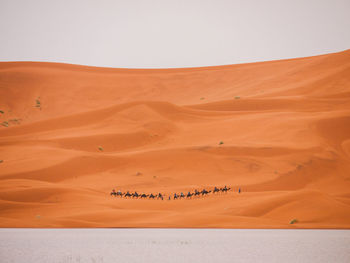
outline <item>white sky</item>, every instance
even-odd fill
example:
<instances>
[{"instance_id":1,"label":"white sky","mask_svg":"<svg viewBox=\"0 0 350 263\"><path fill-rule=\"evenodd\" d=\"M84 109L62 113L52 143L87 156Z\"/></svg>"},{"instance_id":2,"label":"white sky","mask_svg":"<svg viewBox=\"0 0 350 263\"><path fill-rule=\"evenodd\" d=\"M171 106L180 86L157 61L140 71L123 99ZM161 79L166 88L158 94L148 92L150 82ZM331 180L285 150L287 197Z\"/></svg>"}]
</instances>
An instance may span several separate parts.
<instances>
[{"instance_id":1,"label":"white sky","mask_svg":"<svg viewBox=\"0 0 350 263\"><path fill-rule=\"evenodd\" d=\"M241 63L308 56L340 51L350 48L350 0L215 0L91 0L0 0L0 61L42 61L61 62L97 66L131 68L159 68L205 66Z\"/></svg>"}]
</instances>

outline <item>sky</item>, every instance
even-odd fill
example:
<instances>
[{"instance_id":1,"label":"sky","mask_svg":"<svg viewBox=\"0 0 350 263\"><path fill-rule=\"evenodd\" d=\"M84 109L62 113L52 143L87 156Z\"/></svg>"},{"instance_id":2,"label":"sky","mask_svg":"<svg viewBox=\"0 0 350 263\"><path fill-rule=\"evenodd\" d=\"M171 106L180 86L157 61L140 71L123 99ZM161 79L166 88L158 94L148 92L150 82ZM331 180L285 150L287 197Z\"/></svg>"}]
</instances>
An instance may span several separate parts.
<instances>
[{"instance_id":1,"label":"sky","mask_svg":"<svg viewBox=\"0 0 350 263\"><path fill-rule=\"evenodd\" d=\"M106 67L129 68L170 68L212 66L291 58L310 56L342 51L350 48L350 0L207 0L48 0L0 0L0 61L40 61L59 62Z\"/></svg>"}]
</instances>

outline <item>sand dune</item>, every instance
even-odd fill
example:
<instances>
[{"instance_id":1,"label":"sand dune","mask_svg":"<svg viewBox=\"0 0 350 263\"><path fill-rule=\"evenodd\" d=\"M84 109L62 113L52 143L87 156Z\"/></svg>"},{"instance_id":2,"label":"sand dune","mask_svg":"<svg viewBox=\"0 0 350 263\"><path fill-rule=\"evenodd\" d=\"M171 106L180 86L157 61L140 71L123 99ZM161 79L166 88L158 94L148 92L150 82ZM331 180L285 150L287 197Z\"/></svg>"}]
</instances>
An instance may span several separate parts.
<instances>
[{"instance_id":1,"label":"sand dune","mask_svg":"<svg viewBox=\"0 0 350 263\"><path fill-rule=\"evenodd\" d=\"M350 50L338 53L304 58L235 65L181 69L113 69L54 63L22 62L0 62L0 222L0 227L200 227L245 228L350 228ZM110 197L110 189L171 194L178 192L224 185L232 186L233 191L189 200L131 200ZM289 224L292 219L297 219L297 223Z\"/></svg>"}]
</instances>

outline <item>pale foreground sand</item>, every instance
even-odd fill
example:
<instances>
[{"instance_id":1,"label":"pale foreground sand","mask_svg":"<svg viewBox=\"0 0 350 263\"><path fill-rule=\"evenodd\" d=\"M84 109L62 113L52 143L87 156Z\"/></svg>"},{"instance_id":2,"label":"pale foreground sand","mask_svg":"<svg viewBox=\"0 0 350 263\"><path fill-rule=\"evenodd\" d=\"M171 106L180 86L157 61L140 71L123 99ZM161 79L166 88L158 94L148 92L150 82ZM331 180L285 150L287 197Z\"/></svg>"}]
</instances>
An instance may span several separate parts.
<instances>
[{"instance_id":1,"label":"pale foreground sand","mask_svg":"<svg viewBox=\"0 0 350 263\"><path fill-rule=\"evenodd\" d=\"M24 62L0 63L0 131L0 183L0 227L204 227L227 228L350 228L350 50L316 57L226 66L188 69L143 70L98 68L63 64ZM193 200L167 201L117 199L109 196L111 190L170 193L225 185L232 186L235 192ZM289 224L292 219L297 219L297 224ZM237 193L239 186L243 192Z\"/></svg>"},{"instance_id":2,"label":"pale foreground sand","mask_svg":"<svg viewBox=\"0 0 350 263\"><path fill-rule=\"evenodd\" d=\"M247 262L251 263L262 262L312 262L325 263L334 262L341 263L350 262L350 230L260 230L252 229L248 230L218 229L0 229L0 252L1 262L32 263L68 263L83 262L100 263L117 262L121 263L158 262L168 263L205 262L220 262L224 263L239 262Z\"/></svg>"}]
</instances>

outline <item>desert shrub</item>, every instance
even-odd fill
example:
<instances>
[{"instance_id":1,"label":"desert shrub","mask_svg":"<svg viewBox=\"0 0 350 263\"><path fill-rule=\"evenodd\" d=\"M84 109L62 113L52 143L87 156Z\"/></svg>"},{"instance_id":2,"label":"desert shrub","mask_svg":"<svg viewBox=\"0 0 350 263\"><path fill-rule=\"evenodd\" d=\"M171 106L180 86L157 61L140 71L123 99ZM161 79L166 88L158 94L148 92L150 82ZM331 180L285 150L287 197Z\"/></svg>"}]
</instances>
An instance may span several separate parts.
<instances>
[{"instance_id":1,"label":"desert shrub","mask_svg":"<svg viewBox=\"0 0 350 263\"><path fill-rule=\"evenodd\" d=\"M105 150L100 146L97 148L101 151Z\"/></svg>"},{"instance_id":2,"label":"desert shrub","mask_svg":"<svg viewBox=\"0 0 350 263\"><path fill-rule=\"evenodd\" d=\"M220 145L224 144L224 142L222 141L220 141L219 144Z\"/></svg>"},{"instance_id":3,"label":"desert shrub","mask_svg":"<svg viewBox=\"0 0 350 263\"><path fill-rule=\"evenodd\" d=\"M298 222L298 220L296 219L292 219L290 222L290 224L294 224Z\"/></svg>"},{"instance_id":4,"label":"desert shrub","mask_svg":"<svg viewBox=\"0 0 350 263\"><path fill-rule=\"evenodd\" d=\"M35 107L40 108L41 108L41 103L39 99L40 98L39 96L36 100L36 104Z\"/></svg>"},{"instance_id":5,"label":"desert shrub","mask_svg":"<svg viewBox=\"0 0 350 263\"><path fill-rule=\"evenodd\" d=\"M240 96L235 96L235 99L240 99Z\"/></svg>"},{"instance_id":6,"label":"desert shrub","mask_svg":"<svg viewBox=\"0 0 350 263\"><path fill-rule=\"evenodd\" d=\"M3 126L8 127L9 125L10 124L6 121L5 121L0 124Z\"/></svg>"},{"instance_id":7,"label":"desert shrub","mask_svg":"<svg viewBox=\"0 0 350 263\"><path fill-rule=\"evenodd\" d=\"M3 114L4 114L4 111L0 110L0 113Z\"/></svg>"},{"instance_id":8,"label":"desert shrub","mask_svg":"<svg viewBox=\"0 0 350 263\"><path fill-rule=\"evenodd\" d=\"M0 160L0 163L3 163L3 160Z\"/></svg>"},{"instance_id":9,"label":"desert shrub","mask_svg":"<svg viewBox=\"0 0 350 263\"><path fill-rule=\"evenodd\" d=\"M11 119L8 121L14 123L19 124L20 123L20 119Z\"/></svg>"}]
</instances>

